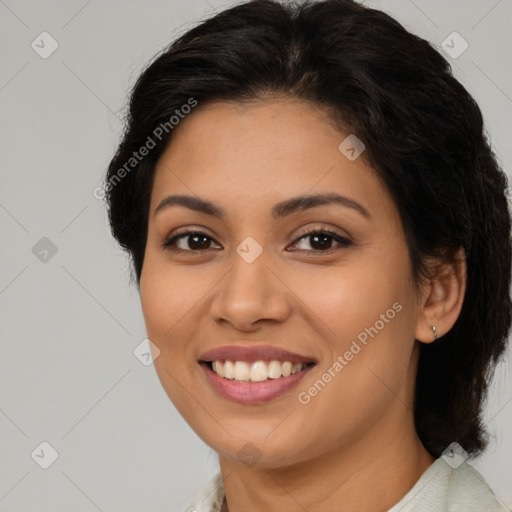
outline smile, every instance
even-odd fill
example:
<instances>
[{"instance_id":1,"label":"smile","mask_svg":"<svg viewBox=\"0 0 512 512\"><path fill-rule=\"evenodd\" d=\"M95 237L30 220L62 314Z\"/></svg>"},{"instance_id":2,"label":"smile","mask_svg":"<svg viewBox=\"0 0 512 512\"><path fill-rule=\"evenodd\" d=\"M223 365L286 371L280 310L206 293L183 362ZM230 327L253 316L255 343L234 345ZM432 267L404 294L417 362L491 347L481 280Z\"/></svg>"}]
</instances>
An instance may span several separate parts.
<instances>
[{"instance_id":1,"label":"smile","mask_svg":"<svg viewBox=\"0 0 512 512\"><path fill-rule=\"evenodd\" d=\"M316 364L315 360L281 349L269 346L252 347L236 346L227 346L212 350L202 355L198 362L202 369L210 386L224 398L240 403L254 404L270 401L284 394L296 385L310 370Z\"/></svg>"}]
</instances>

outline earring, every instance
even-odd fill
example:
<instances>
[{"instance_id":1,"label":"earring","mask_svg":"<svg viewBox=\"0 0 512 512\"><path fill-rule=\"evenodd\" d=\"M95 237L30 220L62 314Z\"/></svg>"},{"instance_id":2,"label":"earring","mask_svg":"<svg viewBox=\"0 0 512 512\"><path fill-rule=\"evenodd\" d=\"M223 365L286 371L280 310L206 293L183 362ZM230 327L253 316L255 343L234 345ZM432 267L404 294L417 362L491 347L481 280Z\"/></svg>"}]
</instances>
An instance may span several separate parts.
<instances>
[{"instance_id":1,"label":"earring","mask_svg":"<svg viewBox=\"0 0 512 512\"><path fill-rule=\"evenodd\" d=\"M438 337L437 330L435 326L432 326L432 327L434 338L435 341Z\"/></svg>"}]
</instances>

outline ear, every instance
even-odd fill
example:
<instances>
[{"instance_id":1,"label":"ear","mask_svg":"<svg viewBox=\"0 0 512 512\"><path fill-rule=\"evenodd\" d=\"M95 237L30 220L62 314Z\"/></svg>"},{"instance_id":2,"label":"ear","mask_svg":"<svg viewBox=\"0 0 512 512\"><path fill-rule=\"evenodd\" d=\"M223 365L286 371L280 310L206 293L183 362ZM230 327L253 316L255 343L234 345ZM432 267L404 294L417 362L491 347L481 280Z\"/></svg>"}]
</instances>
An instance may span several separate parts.
<instances>
[{"instance_id":1,"label":"ear","mask_svg":"<svg viewBox=\"0 0 512 512\"><path fill-rule=\"evenodd\" d=\"M444 262L435 264L429 281L424 287L422 294L418 319L415 332L415 338L419 341L430 344L435 339L432 326L435 326L438 338L447 333L454 325L461 311L466 289L467 275L466 259L464 249L460 247L455 256L453 263Z\"/></svg>"}]
</instances>

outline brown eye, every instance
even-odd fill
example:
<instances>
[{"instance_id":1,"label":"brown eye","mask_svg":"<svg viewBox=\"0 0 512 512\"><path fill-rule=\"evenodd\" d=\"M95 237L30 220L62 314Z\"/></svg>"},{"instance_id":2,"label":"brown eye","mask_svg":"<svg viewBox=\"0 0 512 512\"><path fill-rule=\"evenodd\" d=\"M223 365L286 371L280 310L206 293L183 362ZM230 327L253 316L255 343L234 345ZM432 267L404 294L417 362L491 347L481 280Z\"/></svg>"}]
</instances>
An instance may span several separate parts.
<instances>
[{"instance_id":1,"label":"brown eye","mask_svg":"<svg viewBox=\"0 0 512 512\"><path fill-rule=\"evenodd\" d=\"M310 239L309 244L311 248L303 247L298 250L304 250L309 252L330 253L335 251L343 247L347 247L353 245L351 241L335 232L324 230L313 230L304 234L294 243L293 247L297 247L298 243L304 240ZM332 249L333 241L337 243L339 246Z\"/></svg>"},{"instance_id":2,"label":"brown eye","mask_svg":"<svg viewBox=\"0 0 512 512\"><path fill-rule=\"evenodd\" d=\"M210 245L213 241L211 237L205 233L200 231L188 231L179 234L165 241L162 245L165 249L176 251L203 251L211 248ZM183 240L181 247L179 245Z\"/></svg>"}]
</instances>

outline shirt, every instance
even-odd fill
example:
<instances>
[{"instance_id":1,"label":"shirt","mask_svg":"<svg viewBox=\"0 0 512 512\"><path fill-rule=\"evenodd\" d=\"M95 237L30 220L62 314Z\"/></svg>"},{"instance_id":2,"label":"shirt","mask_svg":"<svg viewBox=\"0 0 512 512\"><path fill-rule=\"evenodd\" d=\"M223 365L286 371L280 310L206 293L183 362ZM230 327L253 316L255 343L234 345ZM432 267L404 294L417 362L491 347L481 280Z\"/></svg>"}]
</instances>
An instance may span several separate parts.
<instances>
[{"instance_id":1,"label":"shirt","mask_svg":"<svg viewBox=\"0 0 512 512\"><path fill-rule=\"evenodd\" d=\"M480 473L465 461L453 468L443 457L439 457L422 475L416 483L406 494L402 499L386 512L511 512L496 497ZM185 512L220 512L225 494L221 475L219 471L195 498Z\"/></svg>"}]
</instances>

